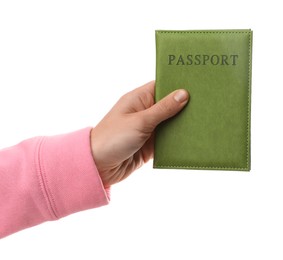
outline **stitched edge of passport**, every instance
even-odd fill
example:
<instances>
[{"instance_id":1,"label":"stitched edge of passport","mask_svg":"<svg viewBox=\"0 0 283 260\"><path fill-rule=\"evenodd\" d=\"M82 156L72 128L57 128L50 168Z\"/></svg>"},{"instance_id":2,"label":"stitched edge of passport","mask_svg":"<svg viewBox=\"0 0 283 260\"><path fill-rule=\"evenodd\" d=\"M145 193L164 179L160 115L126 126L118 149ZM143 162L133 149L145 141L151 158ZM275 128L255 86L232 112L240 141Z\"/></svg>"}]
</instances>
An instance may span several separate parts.
<instances>
[{"instance_id":1,"label":"stitched edge of passport","mask_svg":"<svg viewBox=\"0 0 283 260\"><path fill-rule=\"evenodd\" d=\"M156 30L156 33L198 33L196 34L205 33L236 33L234 34L241 33L246 33L250 34L251 32L251 30L220 30L198 30L190 30L186 31L186 30L175 31L165 30Z\"/></svg>"},{"instance_id":2,"label":"stitched edge of passport","mask_svg":"<svg viewBox=\"0 0 283 260\"><path fill-rule=\"evenodd\" d=\"M176 165L166 166L160 165L162 166L157 165L159 166L154 165L154 168L158 169L159 168L170 169L168 168L177 169L191 169L204 170L208 169L213 170L232 170L245 171L249 170L248 166L247 168L235 167L236 168L230 167L219 167L201 166L182 166Z\"/></svg>"},{"instance_id":3,"label":"stitched edge of passport","mask_svg":"<svg viewBox=\"0 0 283 260\"><path fill-rule=\"evenodd\" d=\"M223 33L240 34L244 33L249 35L249 56L248 61L249 59L248 81L248 99L247 120L247 130L246 128L247 135L246 156L246 167L226 167L218 166L220 167L200 166L191 166L187 165L183 166L177 165L153 165L154 168L178 168L183 169L187 168L194 169L203 169L224 170L245 170L249 171L250 169L250 158L249 160L250 154L249 155L250 147L250 107L251 82L251 57L252 53L251 44L251 37L252 31L250 30L214 30L209 31L205 30L185 31L156 30L156 33L199 33L197 34L204 33L214 33L219 34Z\"/></svg>"}]
</instances>

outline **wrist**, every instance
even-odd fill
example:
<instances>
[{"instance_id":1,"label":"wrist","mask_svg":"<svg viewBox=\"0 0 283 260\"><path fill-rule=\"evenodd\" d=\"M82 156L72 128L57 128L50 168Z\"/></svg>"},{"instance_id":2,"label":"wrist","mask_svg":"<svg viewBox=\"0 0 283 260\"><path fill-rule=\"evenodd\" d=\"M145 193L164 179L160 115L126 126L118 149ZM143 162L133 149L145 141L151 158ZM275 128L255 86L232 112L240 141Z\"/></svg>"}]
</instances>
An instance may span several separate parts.
<instances>
[{"instance_id":1,"label":"wrist","mask_svg":"<svg viewBox=\"0 0 283 260\"><path fill-rule=\"evenodd\" d=\"M92 156L97 169L99 175L104 187L106 188L110 187L106 179L106 176L105 171L102 170L103 167L101 165L102 160L101 156L98 151L99 151L99 138L97 138L96 131L97 130L96 128L92 128L90 134L90 141Z\"/></svg>"}]
</instances>

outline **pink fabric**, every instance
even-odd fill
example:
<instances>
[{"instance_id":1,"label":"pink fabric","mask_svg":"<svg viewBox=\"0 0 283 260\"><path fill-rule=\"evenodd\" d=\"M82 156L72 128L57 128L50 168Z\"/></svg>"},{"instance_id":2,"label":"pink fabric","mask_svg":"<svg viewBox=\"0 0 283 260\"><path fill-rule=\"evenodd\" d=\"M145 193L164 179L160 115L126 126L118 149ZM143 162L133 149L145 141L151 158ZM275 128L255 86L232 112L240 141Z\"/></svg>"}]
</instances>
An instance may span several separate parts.
<instances>
[{"instance_id":1,"label":"pink fabric","mask_svg":"<svg viewBox=\"0 0 283 260\"><path fill-rule=\"evenodd\" d=\"M87 128L72 133L49 137L36 137L22 142L12 147L0 150L0 239L15 232L41 223L45 221L55 220L76 212L105 205L109 203L108 190L105 190L94 162L91 151L90 142L90 132L91 128Z\"/></svg>"}]
</instances>

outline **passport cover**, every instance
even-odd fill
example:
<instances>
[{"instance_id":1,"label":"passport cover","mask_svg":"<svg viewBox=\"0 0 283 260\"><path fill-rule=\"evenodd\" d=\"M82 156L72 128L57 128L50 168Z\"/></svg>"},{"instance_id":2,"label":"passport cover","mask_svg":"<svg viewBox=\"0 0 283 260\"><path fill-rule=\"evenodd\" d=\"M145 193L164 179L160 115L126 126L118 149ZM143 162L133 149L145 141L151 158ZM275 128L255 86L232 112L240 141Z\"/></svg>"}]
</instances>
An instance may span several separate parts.
<instances>
[{"instance_id":1,"label":"passport cover","mask_svg":"<svg viewBox=\"0 0 283 260\"><path fill-rule=\"evenodd\" d=\"M252 41L252 30L212 30L190 31L171 31L157 30L156 35L156 72L155 101L158 101L174 90L181 88L187 89L190 94L190 101L178 115L160 124L156 130L153 168L172 168L195 169L220 170L250 171L250 128L251 94Z\"/></svg>"}]
</instances>

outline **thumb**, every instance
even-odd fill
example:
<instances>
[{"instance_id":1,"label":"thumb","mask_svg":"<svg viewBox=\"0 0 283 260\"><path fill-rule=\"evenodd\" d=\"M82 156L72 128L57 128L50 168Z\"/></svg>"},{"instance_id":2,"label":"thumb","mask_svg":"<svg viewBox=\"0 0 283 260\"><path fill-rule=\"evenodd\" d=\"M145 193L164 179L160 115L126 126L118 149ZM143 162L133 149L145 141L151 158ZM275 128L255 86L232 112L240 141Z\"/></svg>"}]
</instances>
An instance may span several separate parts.
<instances>
[{"instance_id":1,"label":"thumb","mask_svg":"<svg viewBox=\"0 0 283 260\"><path fill-rule=\"evenodd\" d=\"M182 89L180 89L171 93L155 104L151 107L144 111L146 119L150 125L151 125L155 128L158 124L167 119L173 116L179 112L185 106L189 99L189 94L186 90Z\"/></svg>"}]
</instances>

